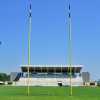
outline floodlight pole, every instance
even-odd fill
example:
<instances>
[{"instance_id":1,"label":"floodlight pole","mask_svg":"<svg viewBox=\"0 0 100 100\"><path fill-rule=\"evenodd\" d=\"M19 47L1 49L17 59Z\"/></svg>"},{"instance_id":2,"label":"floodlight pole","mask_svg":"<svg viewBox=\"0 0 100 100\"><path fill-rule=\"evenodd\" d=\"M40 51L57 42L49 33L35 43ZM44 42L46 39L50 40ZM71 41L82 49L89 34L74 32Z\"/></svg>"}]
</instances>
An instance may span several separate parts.
<instances>
[{"instance_id":1,"label":"floodlight pole","mask_svg":"<svg viewBox=\"0 0 100 100\"><path fill-rule=\"evenodd\" d=\"M71 97L73 93L72 88L72 38L71 25L71 17L70 4L69 5L69 17L68 15L69 21L69 59L68 57L69 61L69 66L70 80L70 95Z\"/></svg>"},{"instance_id":2,"label":"floodlight pole","mask_svg":"<svg viewBox=\"0 0 100 100\"><path fill-rule=\"evenodd\" d=\"M28 89L27 87L28 91L27 89L27 94L29 97L30 91L29 81L30 75L30 70L29 70L31 62L31 38L32 24L32 9L31 0L29 0L29 25L28 38L28 85L27 83Z\"/></svg>"}]
</instances>

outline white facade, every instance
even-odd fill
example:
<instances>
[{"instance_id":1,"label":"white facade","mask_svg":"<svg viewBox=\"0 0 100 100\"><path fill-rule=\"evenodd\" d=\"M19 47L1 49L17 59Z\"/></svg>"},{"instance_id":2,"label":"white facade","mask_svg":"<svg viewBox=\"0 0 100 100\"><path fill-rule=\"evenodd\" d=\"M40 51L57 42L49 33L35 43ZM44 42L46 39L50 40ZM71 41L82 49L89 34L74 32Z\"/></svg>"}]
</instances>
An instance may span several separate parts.
<instances>
[{"instance_id":1,"label":"white facade","mask_svg":"<svg viewBox=\"0 0 100 100\"><path fill-rule=\"evenodd\" d=\"M70 78L28 78L30 79L26 78L20 78L19 81L13 83L13 85L22 86L27 86L29 84L31 86L58 86L58 83L62 83L63 86L69 86L70 84ZM76 78L72 78L71 81L72 86L82 86L83 84L83 82L82 77L78 77Z\"/></svg>"}]
</instances>

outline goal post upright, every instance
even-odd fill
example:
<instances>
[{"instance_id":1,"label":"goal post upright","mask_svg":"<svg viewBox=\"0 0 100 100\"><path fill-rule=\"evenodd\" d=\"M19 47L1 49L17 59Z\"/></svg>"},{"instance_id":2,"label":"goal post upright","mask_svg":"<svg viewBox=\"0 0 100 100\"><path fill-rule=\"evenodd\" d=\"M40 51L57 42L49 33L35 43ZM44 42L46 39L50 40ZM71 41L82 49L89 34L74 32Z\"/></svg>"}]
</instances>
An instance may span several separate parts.
<instances>
[{"instance_id":1,"label":"goal post upright","mask_svg":"<svg viewBox=\"0 0 100 100\"><path fill-rule=\"evenodd\" d=\"M29 81L30 75L30 71L31 57L31 38L32 24L32 3L31 5L32 1L30 0L29 1L29 20L28 33L28 71L27 69L28 73L28 77L27 90L27 94L29 97L30 91Z\"/></svg>"},{"instance_id":2,"label":"goal post upright","mask_svg":"<svg viewBox=\"0 0 100 100\"><path fill-rule=\"evenodd\" d=\"M72 34L71 21L71 11L70 2L69 4L69 9L68 7L69 10L68 15L69 23L68 27L69 27L68 31L69 29L68 36L68 44L69 42L68 46L69 44L68 49L68 57L69 63L68 61L69 65L69 69L70 79L70 93L71 97L73 93L72 82Z\"/></svg>"}]
</instances>

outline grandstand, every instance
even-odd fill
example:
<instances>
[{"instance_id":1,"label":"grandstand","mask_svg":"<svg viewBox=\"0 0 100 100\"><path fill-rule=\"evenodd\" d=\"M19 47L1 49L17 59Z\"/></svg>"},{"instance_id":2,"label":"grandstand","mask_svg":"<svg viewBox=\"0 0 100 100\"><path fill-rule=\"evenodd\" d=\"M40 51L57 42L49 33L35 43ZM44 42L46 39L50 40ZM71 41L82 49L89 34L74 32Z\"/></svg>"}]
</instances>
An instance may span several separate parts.
<instances>
[{"instance_id":1,"label":"grandstand","mask_svg":"<svg viewBox=\"0 0 100 100\"><path fill-rule=\"evenodd\" d=\"M20 86L27 86L28 83L31 86L70 86L70 67L69 69L68 65L29 65L31 66L27 65L22 65L21 68L21 72L17 73L11 73L11 81L13 81L13 85ZM72 69L71 67L72 71L72 77L71 81L72 86L83 86L82 71L81 73L82 67L84 65L73 65ZM29 67L29 78L28 75L27 71Z\"/></svg>"}]
</instances>

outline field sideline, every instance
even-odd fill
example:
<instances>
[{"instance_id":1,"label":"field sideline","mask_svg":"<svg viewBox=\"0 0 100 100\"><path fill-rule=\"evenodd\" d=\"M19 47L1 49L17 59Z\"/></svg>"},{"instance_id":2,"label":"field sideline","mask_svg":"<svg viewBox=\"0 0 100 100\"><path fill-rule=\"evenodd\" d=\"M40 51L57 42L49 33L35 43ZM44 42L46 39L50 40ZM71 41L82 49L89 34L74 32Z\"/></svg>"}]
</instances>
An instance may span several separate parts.
<instances>
[{"instance_id":1,"label":"field sideline","mask_svg":"<svg viewBox=\"0 0 100 100\"><path fill-rule=\"evenodd\" d=\"M69 96L69 91L70 91L69 87L30 87L30 96L27 96L27 88L25 87L15 87L11 86L13 87L9 86L0 86L0 100L100 100L100 89L99 87L93 88L95 87L74 87L73 90L73 96Z\"/></svg>"}]
</instances>

